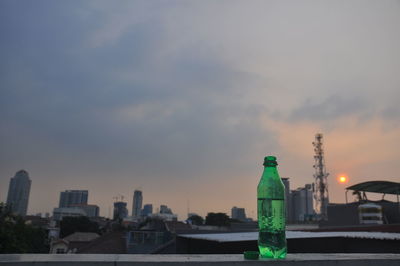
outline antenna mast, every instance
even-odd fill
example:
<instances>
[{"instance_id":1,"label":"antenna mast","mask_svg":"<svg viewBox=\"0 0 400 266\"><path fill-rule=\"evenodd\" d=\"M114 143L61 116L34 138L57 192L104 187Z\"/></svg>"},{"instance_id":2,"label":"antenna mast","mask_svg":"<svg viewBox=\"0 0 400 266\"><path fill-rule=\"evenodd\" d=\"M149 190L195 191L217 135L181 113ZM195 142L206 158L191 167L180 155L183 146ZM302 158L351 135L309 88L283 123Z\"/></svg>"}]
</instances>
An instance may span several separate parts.
<instances>
[{"instance_id":1,"label":"antenna mast","mask_svg":"<svg viewBox=\"0 0 400 266\"><path fill-rule=\"evenodd\" d=\"M315 168L314 180L313 189L315 210L318 215L320 220L327 220L327 206L329 202L328 187L328 183L327 178L329 174L326 171L324 158L323 141L322 143L323 135L319 133L315 135L315 140L313 143L315 155L314 154L315 163L313 167Z\"/></svg>"}]
</instances>

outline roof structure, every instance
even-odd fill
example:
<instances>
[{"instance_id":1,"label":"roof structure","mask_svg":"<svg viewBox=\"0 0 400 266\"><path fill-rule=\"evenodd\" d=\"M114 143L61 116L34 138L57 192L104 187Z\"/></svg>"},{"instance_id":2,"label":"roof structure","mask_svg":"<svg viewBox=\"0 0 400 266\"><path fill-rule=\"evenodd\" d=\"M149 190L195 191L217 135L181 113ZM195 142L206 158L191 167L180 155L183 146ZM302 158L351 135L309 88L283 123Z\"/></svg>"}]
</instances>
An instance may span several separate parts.
<instances>
[{"instance_id":1,"label":"roof structure","mask_svg":"<svg viewBox=\"0 0 400 266\"><path fill-rule=\"evenodd\" d=\"M126 245L126 233L117 231L118 232L110 232L103 235L86 245L78 248L77 253L90 254L127 254Z\"/></svg>"},{"instance_id":2,"label":"roof structure","mask_svg":"<svg viewBox=\"0 0 400 266\"><path fill-rule=\"evenodd\" d=\"M400 240L400 233L394 233L372 232L314 232L292 231L286 231L286 239L311 238L330 238L334 237L349 238L354 238L390 240ZM187 238L207 240L219 242L226 242L249 241L256 241L258 238L258 232L241 232L237 233L229 233L207 234L183 234L178 236L182 237Z\"/></svg>"},{"instance_id":3,"label":"roof structure","mask_svg":"<svg viewBox=\"0 0 400 266\"><path fill-rule=\"evenodd\" d=\"M367 182L359 183L346 188L346 190L369 192L388 194L400 195L400 183L388 181L369 181Z\"/></svg>"},{"instance_id":4,"label":"roof structure","mask_svg":"<svg viewBox=\"0 0 400 266\"><path fill-rule=\"evenodd\" d=\"M64 238L62 239L66 240L70 242L90 242L100 237L100 235L96 233L90 232L76 232L72 234L71 234Z\"/></svg>"}]
</instances>

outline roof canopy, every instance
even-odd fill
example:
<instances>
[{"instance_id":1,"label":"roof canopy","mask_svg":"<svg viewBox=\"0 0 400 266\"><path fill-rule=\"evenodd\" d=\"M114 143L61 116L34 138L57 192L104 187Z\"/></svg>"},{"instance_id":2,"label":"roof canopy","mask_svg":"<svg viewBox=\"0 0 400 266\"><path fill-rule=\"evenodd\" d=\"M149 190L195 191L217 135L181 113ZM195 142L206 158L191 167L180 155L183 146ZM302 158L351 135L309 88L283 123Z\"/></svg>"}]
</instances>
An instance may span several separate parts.
<instances>
[{"instance_id":1,"label":"roof canopy","mask_svg":"<svg viewBox=\"0 0 400 266\"><path fill-rule=\"evenodd\" d=\"M400 183L393 182L387 181L368 181L370 182L365 182L350 186L345 189L349 190L371 192L387 194L391 194L400 195Z\"/></svg>"}]
</instances>

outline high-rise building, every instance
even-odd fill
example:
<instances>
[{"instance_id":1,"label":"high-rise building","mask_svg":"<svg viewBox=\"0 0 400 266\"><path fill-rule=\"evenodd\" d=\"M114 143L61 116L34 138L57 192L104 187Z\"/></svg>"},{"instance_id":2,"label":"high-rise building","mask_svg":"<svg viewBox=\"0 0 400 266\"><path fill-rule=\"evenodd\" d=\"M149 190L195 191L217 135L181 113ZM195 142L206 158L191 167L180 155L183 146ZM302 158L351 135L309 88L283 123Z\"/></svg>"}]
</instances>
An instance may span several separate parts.
<instances>
[{"instance_id":1,"label":"high-rise building","mask_svg":"<svg viewBox=\"0 0 400 266\"><path fill-rule=\"evenodd\" d=\"M27 212L31 183L28 172L24 170L21 170L16 173L14 177L10 179L8 194L7 199L7 205L10 206L12 212L22 216L26 216Z\"/></svg>"},{"instance_id":2,"label":"high-rise building","mask_svg":"<svg viewBox=\"0 0 400 266\"><path fill-rule=\"evenodd\" d=\"M143 196L142 195L142 191L136 190L135 189L133 197L132 214L133 217L139 217L141 213L142 207Z\"/></svg>"},{"instance_id":3,"label":"high-rise building","mask_svg":"<svg viewBox=\"0 0 400 266\"><path fill-rule=\"evenodd\" d=\"M283 183L285 187L285 200L286 216L286 220L287 222L291 222L293 221L292 212L292 203L290 189L290 183L289 178L281 178Z\"/></svg>"},{"instance_id":4,"label":"high-rise building","mask_svg":"<svg viewBox=\"0 0 400 266\"><path fill-rule=\"evenodd\" d=\"M292 191L291 196L293 209L292 207L292 215L294 222L303 222L308 220L312 218L315 214L315 212L313 206L313 193L312 188L310 184L306 184L305 187L298 188L297 190Z\"/></svg>"},{"instance_id":5,"label":"high-rise building","mask_svg":"<svg viewBox=\"0 0 400 266\"><path fill-rule=\"evenodd\" d=\"M126 202L118 201L119 202L114 202L114 206L113 219L115 220L119 219L123 219L127 217L128 213L127 207L126 209L127 204Z\"/></svg>"},{"instance_id":6,"label":"high-rise building","mask_svg":"<svg viewBox=\"0 0 400 266\"><path fill-rule=\"evenodd\" d=\"M152 204L145 204L141 213L142 216L146 217L152 214L153 212L153 208Z\"/></svg>"},{"instance_id":7,"label":"high-rise building","mask_svg":"<svg viewBox=\"0 0 400 266\"><path fill-rule=\"evenodd\" d=\"M245 221L247 220L245 212L245 209L243 208L239 208L235 206L231 209L231 218L234 219L241 221Z\"/></svg>"},{"instance_id":8,"label":"high-rise building","mask_svg":"<svg viewBox=\"0 0 400 266\"><path fill-rule=\"evenodd\" d=\"M67 190L65 191L60 193L59 209L60 208L65 208L70 207L74 205L87 204L88 202L88 190Z\"/></svg>"}]
</instances>

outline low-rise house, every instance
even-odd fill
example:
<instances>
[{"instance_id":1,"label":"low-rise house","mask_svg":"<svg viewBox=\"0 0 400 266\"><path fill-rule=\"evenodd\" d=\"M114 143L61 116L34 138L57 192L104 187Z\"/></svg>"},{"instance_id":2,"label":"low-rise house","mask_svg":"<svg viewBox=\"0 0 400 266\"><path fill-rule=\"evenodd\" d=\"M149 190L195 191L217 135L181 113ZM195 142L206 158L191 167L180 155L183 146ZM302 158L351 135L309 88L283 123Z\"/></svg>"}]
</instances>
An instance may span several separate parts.
<instances>
[{"instance_id":1,"label":"low-rise house","mask_svg":"<svg viewBox=\"0 0 400 266\"><path fill-rule=\"evenodd\" d=\"M50 253L54 253L52 254L59 253L57 254L64 253L77 253L81 247L85 246L96 239L100 237L100 235L96 233L88 232L76 232L62 239L54 240L51 244L50 249Z\"/></svg>"},{"instance_id":2,"label":"low-rise house","mask_svg":"<svg viewBox=\"0 0 400 266\"><path fill-rule=\"evenodd\" d=\"M63 254L68 253L68 248L69 242L65 240L61 239L59 239L52 242L50 248L50 254Z\"/></svg>"}]
</instances>

